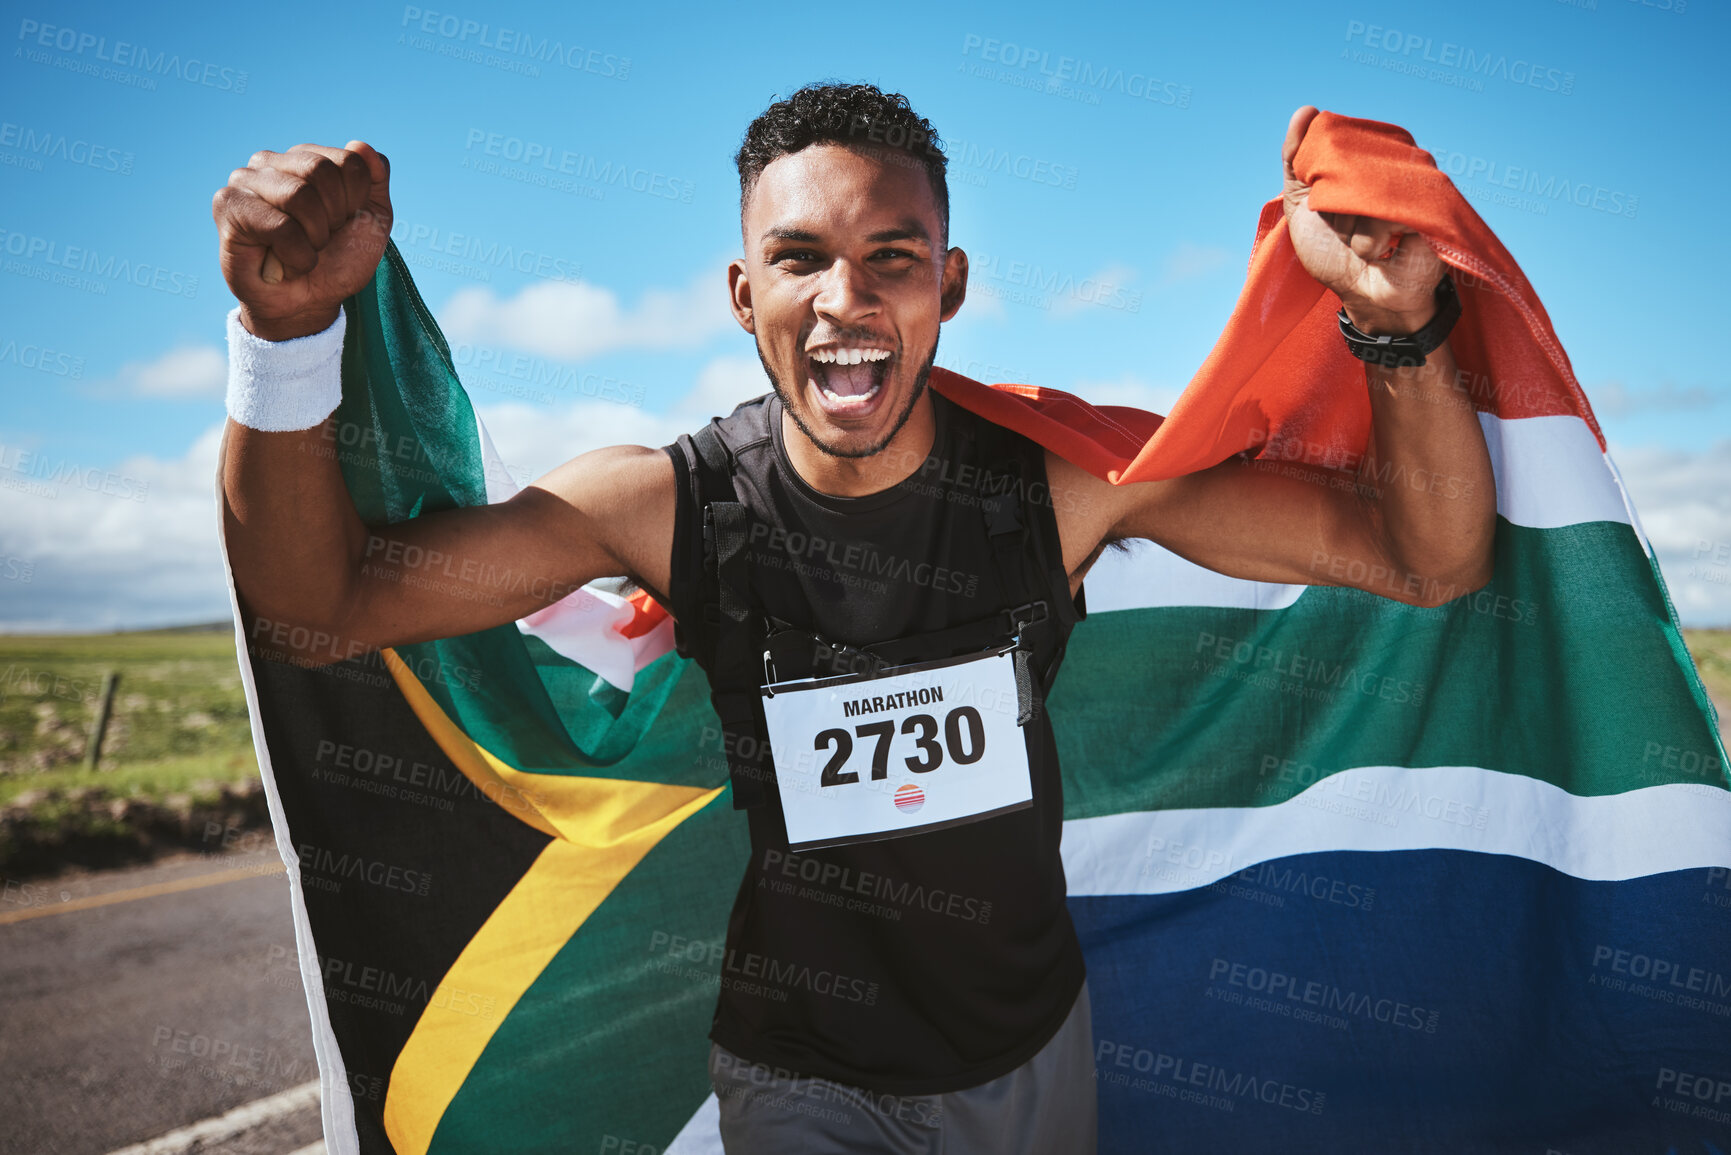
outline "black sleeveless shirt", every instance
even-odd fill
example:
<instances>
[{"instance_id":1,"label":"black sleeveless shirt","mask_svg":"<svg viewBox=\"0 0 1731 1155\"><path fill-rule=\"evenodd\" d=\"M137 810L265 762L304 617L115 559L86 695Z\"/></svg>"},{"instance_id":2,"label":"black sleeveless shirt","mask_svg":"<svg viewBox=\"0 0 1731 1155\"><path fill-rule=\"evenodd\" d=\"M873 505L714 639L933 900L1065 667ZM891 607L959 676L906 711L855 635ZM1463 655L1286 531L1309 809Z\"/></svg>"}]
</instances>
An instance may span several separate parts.
<instances>
[{"instance_id":1,"label":"black sleeveless shirt","mask_svg":"<svg viewBox=\"0 0 1731 1155\"><path fill-rule=\"evenodd\" d=\"M1062 796L1056 747L1043 703L1023 729L1032 779L1032 807L946 829L793 854L773 780L748 815L752 856L730 917L711 1038L742 1058L883 1093L934 1094L977 1085L1012 1071L1039 1050L1063 1023L1083 980L1083 959L1069 915L1060 852ZM697 450L687 435L668 448L680 485L668 606L680 627L681 650L712 671L713 647L694 642L705 610L703 501L739 500L750 511L750 590L758 616L858 648L947 630L1004 614L1032 587L1056 609L1034 669L1053 673L1074 617L1040 447L932 392L937 432L930 456L903 483L868 497L840 498L818 493L797 476L782 441L782 406L770 393L714 423L735 461L734 494L698 494ZM994 552L981 507L1008 461L1015 462L1026 533L1021 586L1006 578L1003 551ZM837 672L778 668L777 679Z\"/></svg>"}]
</instances>

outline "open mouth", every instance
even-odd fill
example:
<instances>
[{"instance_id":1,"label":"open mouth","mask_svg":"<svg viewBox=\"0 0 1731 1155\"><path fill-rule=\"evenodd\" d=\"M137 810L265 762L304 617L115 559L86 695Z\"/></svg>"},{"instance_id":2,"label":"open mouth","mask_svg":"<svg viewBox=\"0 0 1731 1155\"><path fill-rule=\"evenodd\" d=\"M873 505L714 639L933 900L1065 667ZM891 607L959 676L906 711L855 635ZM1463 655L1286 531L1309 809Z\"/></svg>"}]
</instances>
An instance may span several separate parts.
<instances>
[{"instance_id":1,"label":"open mouth","mask_svg":"<svg viewBox=\"0 0 1731 1155\"><path fill-rule=\"evenodd\" d=\"M825 411L832 416L856 416L871 410L889 374L895 356L889 349L853 347L820 349L808 354L808 374L811 385Z\"/></svg>"}]
</instances>

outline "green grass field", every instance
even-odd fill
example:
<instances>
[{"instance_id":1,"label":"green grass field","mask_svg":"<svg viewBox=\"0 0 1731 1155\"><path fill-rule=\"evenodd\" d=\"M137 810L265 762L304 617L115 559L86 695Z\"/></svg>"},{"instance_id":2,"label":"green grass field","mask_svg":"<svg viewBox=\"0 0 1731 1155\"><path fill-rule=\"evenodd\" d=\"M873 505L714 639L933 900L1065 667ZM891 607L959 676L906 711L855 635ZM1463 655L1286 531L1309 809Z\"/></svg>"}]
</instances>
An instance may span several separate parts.
<instances>
[{"instance_id":1,"label":"green grass field","mask_svg":"<svg viewBox=\"0 0 1731 1155\"><path fill-rule=\"evenodd\" d=\"M1684 635L1710 696L1714 699L1723 733L1731 726L1731 630L1685 630Z\"/></svg>"},{"instance_id":2,"label":"green grass field","mask_svg":"<svg viewBox=\"0 0 1731 1155\"><path fill-rule=\"evenodd\" d=\"M99 786L108 794L156 797L185 791L199 781L234 781L257 774L231 628L151 631L102 635L0 636L0 805L29 789ZM101 695L105 673L120 674L99 769L93 774L84 768L88 737Z\"/></svg>"}]
</instances>

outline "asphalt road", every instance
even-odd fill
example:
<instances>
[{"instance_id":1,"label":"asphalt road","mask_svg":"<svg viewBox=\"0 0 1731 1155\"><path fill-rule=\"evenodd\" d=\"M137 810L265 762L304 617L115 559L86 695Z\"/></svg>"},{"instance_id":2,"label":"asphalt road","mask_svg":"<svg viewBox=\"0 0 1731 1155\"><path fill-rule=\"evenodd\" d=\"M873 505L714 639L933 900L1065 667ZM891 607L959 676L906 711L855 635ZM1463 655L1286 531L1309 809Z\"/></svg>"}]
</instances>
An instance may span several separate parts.
<instances>
[{"instance_id":1,"label":"asphalt road","mask_svg":"<svg viewBox=\"0 0 1731 1155\"><path fill-rule=\"evenodd\" d=\"M186 855L139 867L43 881L0 880L0 1152L38 1155L102 1155L317 1079L308 1015L296 965L286 877L273 846L261 838L262 848L252 854ZM258 1133L199 1150L275 1155L298 1150L320 1138L316 1108L276 1120Z\"/></svg>"}]
</instances>

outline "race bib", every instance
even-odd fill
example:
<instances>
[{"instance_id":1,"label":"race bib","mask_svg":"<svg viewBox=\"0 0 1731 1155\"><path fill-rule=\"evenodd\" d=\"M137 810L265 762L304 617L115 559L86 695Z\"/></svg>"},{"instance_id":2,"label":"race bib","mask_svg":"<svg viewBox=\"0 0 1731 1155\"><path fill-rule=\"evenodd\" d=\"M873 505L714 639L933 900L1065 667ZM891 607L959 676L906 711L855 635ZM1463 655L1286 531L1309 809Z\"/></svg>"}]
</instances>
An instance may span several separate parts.
<instances>
[{"instance_id":1,"label":"race bib","mask_svg":"<svg viewBox=\"0 0 1731 1155\"><path fill-rule=\"evenodd\" d=\"M1031 806L1032 786L1024 735L1017 723L1018 699L1012 654L1006 652L891 668L887 673L797 680L765 686L763 707L791 850L799 851L883 839L976 821Z\"/></svg>"}]
</instances>

